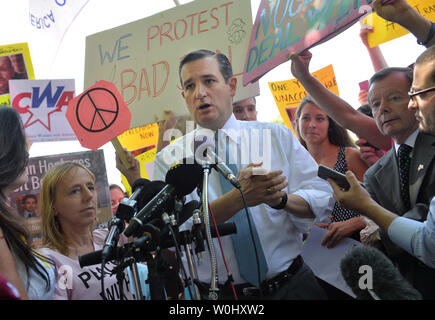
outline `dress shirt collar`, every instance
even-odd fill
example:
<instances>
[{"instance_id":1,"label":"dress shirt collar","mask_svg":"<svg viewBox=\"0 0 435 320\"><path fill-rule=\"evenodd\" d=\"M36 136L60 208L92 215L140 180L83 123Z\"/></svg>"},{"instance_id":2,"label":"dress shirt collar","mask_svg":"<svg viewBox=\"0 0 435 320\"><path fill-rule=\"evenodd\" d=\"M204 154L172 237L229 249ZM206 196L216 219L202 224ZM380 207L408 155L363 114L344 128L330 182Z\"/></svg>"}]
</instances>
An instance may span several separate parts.
<instances>
[{"instance_id":1,"label":"dress shirt collar","mask_svg":"<svg viewBox=\"0 0 435 320\"><path fill-rule=\"evenodd\" d=\"M415 142L419 132L417 128L405 141L404 144L405 144L413 148L414 148ZM398 150L400 146L400 144L397 144L395 141L394 144L396 155L398 154Z\"/></svg>"}]
</instances>

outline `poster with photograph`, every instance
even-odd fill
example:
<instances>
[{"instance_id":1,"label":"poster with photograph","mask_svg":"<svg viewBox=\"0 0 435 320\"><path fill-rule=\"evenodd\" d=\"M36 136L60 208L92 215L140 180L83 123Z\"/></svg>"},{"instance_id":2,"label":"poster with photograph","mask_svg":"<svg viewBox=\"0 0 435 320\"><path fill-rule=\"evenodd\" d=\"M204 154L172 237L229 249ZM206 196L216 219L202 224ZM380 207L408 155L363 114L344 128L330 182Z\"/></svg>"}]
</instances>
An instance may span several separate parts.
<instances>
[{"instance_id":1,"label":"poster with photograph","mask_svg":"<svg viewBox=\"0 0 435 320\"><path fill-rule=\"evenodd\" d=\"M35 78L29 50L27 43L17 43L19 44L4 45L0 47L0 105L10 105L9 86L9 80L20 79L33 79Z\"/></svg>"},{"instance_id":2,"label":"poster with photograph","mask_svg":"<svg viewBox=\"0 0 435 320\"><path fill-rule=\"evenodd\" d=\"M57 164L70 161L79 162L87 168L95 175L96 185L98 196L98 202L96 226L103 224L111 218L111 203L103 150L89 151L61 154L29 158L29 163L26 169L28 176L28 180L26 184L15 190L10 195L10 201L16 208L18 214L25 218L28 229L36 245L40 243L42 236L42 230L40 206L41 201L40 194L42 185L42 181L47 171Z\"/></svg>"}]
</instances>

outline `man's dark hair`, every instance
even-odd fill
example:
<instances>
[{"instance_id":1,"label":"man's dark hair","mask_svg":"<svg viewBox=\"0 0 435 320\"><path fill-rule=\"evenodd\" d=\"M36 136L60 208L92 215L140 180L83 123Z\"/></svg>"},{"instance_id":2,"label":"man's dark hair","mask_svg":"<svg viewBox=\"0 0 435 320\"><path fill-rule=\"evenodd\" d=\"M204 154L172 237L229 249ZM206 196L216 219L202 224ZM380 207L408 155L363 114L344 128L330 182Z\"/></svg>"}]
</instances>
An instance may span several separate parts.
<instances>
[{"instance_id":1,"label":"man's dark hair","mask_svg":"<svg viewBox=\"0 0 435 320\"><path fill-rule=\"evenodd\" d=\"M217 53L209 50L202 49L200 50L194 51L188 54L181 60L179 68L179 75L181 86L184 86L181 77L181 71L183 66L187 63L208 57L215 57L218 62L220 71L226 83L228 83L228 80L233 76L233 72L231 64L228 59L225 55L221 53Z\"/></svg>"},{"instance_id":2,"label":"man's dark hair","mask_svg":"<svg viewBox=\"0 0 435 320\"><path fill-rule=\"evenodd\" d=\"M22 203L25 203L26 200L30 198L34 199L37 203L38 201L36 195L32 194L26 194L22 199Z\"/></svg>"},{"instance_id":3,"label":"man's dark hair","mask_svg":"<svg viewBox=\"0 0 435 320\"><path fill-rule=\"evenodd\" d=\"M423 64L424 63L428 63L432 61L435 61L435 45L433 45L425 50L417 59L415 63L415 65ZM435 72L432 72L431 78L432 76L432 81L435 82Z\"/></svg>"}]
</instances>

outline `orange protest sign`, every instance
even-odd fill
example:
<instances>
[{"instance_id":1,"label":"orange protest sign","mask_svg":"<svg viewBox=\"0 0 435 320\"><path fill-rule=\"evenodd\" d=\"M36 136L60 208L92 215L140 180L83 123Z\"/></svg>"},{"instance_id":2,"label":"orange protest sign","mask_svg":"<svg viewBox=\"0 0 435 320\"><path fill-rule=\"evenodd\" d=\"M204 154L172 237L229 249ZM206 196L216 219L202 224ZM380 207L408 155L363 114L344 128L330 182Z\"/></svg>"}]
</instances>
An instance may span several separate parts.
<instances>
[{"instance_id":1,"label":"orange protest sign","mask_svg":"<svg viewBox=\"0 0 435 320\"><path fill-rule=\"evenodd\" d=\"M69 101L66 116L75 134L83 147L95 150L124 132L129 129L131 118L131 113L115 85L109 81L100 80L77 97Z\"/></svg>"},{"instance_id":2,"label":"orange protest sign","mask_svg":"<svg viewBox=\"0 0 435 320\"><path fill-rule=\"evenodd\" d=\"M278 108L281 116L287 127L291 129L294 133L293 125L295 118L296 109L303 98L308 94L300 82L296 79L286 80L287 81L269 82L268 84ZM337 83L332 65L330 65L311 74L314 76L330 90L336 94L339 95Z\"/></svg>"}]
</instances>

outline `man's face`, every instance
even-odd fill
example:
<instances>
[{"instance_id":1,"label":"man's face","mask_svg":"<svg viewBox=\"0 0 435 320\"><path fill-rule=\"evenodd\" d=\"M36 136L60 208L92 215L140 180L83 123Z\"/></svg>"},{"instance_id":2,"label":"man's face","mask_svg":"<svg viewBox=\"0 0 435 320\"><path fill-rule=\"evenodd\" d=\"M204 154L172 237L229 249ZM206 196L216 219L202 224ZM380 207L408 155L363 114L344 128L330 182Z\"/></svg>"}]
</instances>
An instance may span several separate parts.
<instances>
[{"instance_id":1,"label":"man's face","mask_svg":"<svg viewBox=\"0 0 435 320\"><path fill-rule=\"evenodd\" d=\"M9 85L8 81L14 76L14 71L11 64L9 58L6 56L2 56L4 57L0 57L0 94L4 94L9 93Z\"/></svg>"},{"instance_id":2,"label":"man's face","mask_svg":"<svg viewBox=\"0 0 435 320\"><path fill-rule=\"evenodd\" d=\"M181 75L183 90L182 95L192 116L199 125L204 128L215 130L222 128L232 113L232 98L235 94L236 90L236 79L233 77L226 83L219 69L218 61L213 57L207 57L186 63L182 68Z\"/></svg>"},{"instance_id":3,"label":"man's face","mask_svg":"<svg viewBox=\"0 0 435 320\"><path fill-rule=\"evenodd\" d=\"M256 121L257 119L256 102L254 98L250 98L238 102L233 104L233 112L236 118L236 119L240 120L249 121Z\"/></svg>"},{"instance_id":4,"label":"man's face","mask_svg":"<svg viewBox=\"0 0 435 320\"><path fill-rule=\"evenodd\" d=\"M112 210L113 215L115 215L117 211L119 204L122 200L124 198L124 194L120 189L116 188L112 188L110 191L111 200L111 204Z\"/></svg>"},{"instance_id":5,"label":"man's face","mask_svg":"<svg viewBox=\"0 0 435 320\"><path fill-rule=\"evenodd\" d=\"M24 203L24 207L26 211L30 212L34 212L36 208L37 204L36 200L33 198L27 198Z\"/></svg>"},{"instance_id":6,"label":"man's face","mask_svg":"<svg viewBox=\"0 0 435 320\"><path fill-rule=\"evenodd\" d=\"M375 82L370 86L369 93L369 102L372 109L373 116L379 129L384 135L392 137L399 144L403 143L410 134L417 129L418 123L413 112L408 109L409 96L408 98L409 84L406 75L400 72L394 72L383 79Z\"/></svg>"},{"instance_id":7,"label":"man's face","mask_svg":"<svg viewBox=\"0 0 435 320\"><path fill-rule=\"evenodd\" d=\"M429 91L415 96L410 101L408 107L413 113L414 111L416 117L419 122L419 129L430 134L435 135L435 90L433 91ZM435 60L428 62L424 62L416 65L414 71L414 77L411 91L414 92L435 87L435 82L432 75L435 73Z\"/></svg>"}]
</instances>

